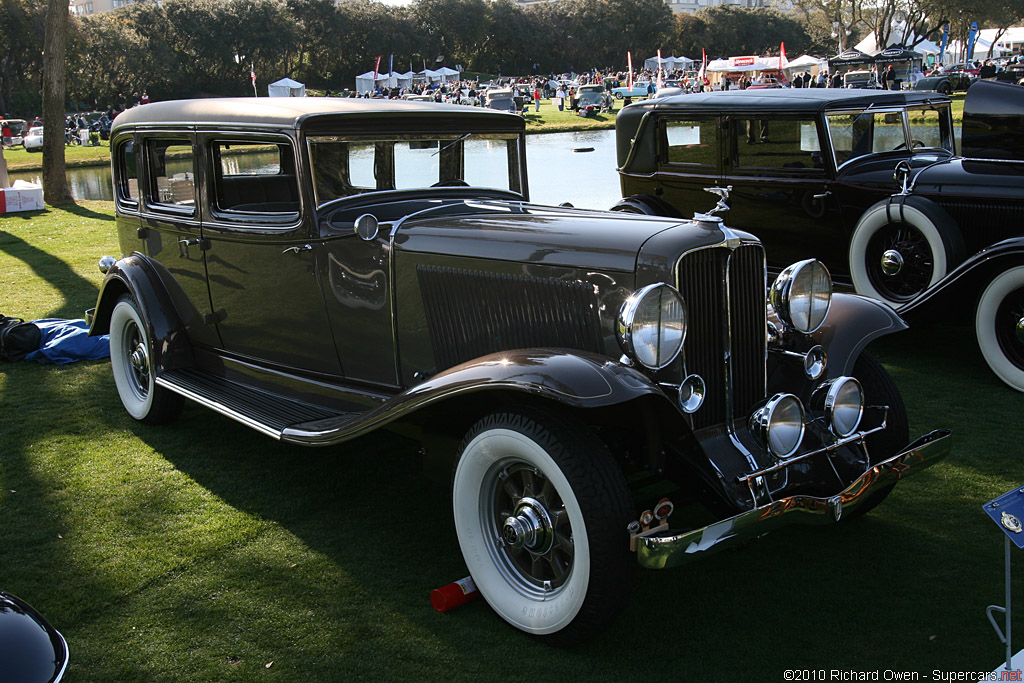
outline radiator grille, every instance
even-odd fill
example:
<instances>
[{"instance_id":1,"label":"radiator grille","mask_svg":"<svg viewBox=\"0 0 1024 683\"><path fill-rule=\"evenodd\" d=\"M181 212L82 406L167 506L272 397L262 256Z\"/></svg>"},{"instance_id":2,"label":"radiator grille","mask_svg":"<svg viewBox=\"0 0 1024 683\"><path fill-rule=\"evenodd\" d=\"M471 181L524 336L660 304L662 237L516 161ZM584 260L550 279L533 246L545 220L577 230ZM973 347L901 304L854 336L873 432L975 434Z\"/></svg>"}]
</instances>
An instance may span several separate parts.
<instances>
[{"instance_id":1,"label":"radiator grille","mask_svg":"<svg viewBox=\"0 0 1024 683\"><path fill-rule=\"evenodd\" d=\"M700 428L722 423L731 418L748 414L753 405L765 396L765 330L766 326L765 293L766 286L763 248L758 245L744 245L734 250L719 248L700 250L685 255L679 264L678 285L687 303L689 319L684 355L687 372L699 374L705 381L707 389L704 406L694 414L694 427Z\"/></svg>"},{"instance_id":2,"label":"radiator grille","mask_svg":"<svg viewBox=\"0 0 1024 683\"><path fill-rule=\"evenodd\" d=\"M519 275L499 274L444 267L421 265L416 269L438 372L468 360L497 351L533 347L564 347L603 353L596 294L592 285L585 282L556 280Z\"/></svg>"}]
</instances>

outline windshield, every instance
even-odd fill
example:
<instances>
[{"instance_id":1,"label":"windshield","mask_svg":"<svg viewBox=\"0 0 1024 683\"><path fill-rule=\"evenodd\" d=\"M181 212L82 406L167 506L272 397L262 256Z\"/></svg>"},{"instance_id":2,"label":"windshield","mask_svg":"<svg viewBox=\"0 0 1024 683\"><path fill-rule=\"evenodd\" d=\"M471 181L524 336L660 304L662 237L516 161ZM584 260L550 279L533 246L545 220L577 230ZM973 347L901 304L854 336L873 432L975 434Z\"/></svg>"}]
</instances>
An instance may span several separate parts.
<instances>
[{"instance_id":1,"label":"windshield","mask_svg":"<svg viewBox=\"0 0 1024 683\"><path fill-rule=\"evenodd\" d=\"M948 104L910 106L903 110L867 110L840 112L827 115L829 134L837 167L864 155L907 149L914 151L939 148L954 152L952 124Z\"/></svg>"},{"instance_id":2,"label":"windshield","mask_svg":"<svg viewBox=\"0 0 1024 683\"><path fill-rule=\"evenodd\" d=\"M479 134L431 134L378 137L352 136L316 136L309 138L309 152L317 206L342 197L376 191L403 190L441 186L469 186L523 193L519 153L520 137L516 134L483 133Z\"/></svg>"}]
</instances>

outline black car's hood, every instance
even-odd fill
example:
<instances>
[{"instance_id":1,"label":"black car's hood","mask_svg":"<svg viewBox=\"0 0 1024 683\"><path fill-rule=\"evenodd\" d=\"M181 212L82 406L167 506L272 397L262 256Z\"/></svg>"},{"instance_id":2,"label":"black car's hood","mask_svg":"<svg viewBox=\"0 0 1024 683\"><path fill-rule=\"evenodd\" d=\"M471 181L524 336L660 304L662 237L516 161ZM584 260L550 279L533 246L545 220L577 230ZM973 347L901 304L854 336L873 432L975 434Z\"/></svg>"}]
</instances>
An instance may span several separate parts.
<instances>
[{"instance_id":1,"label":"black car's hood","mask_svg":"<svg viewBox=\"0 0 1024 683\"><path fill-rule=\"evenodd\" d=\"M538 264L628 272L634 271L643 245L654 236L688 221L609 212L578 210L508 203L488 202L472 212L454 215L413 217L397 223L395 241L397 248L407 251ZM675 231L686 244L673 244L674 250L683 250L719 243L723 240L720 232L696 229Z\"/></svg>"},{"instance_id":2,"label":"black car's hood","mask_svg":"<svg viewBox=\"0 0 1024 683\"><path fill-rule=\"evenodd\" d=\"M63 638L41 615L25 602L10 594L0 590L0 679L7 681L22 681L26 683L46 683L60 680L64 673L68 658L67 645Z\"/></svg>"},{"instance_id":3,"label":"black car's hood","mask_svg":"<svg viewBox=\"0 0 1024 683\"><path fill-rule=\"evenodd\" d=\"M1024 184L1024 163L989 161L959 158L954 158L942 163L938 163L925 167L914 175L913 188L916 193L928 195L940 195L946 198L961 195L972 197L984 196L993 200L1003 198L1020 200L1020 189Z\"/></svg>"}]
</instances>

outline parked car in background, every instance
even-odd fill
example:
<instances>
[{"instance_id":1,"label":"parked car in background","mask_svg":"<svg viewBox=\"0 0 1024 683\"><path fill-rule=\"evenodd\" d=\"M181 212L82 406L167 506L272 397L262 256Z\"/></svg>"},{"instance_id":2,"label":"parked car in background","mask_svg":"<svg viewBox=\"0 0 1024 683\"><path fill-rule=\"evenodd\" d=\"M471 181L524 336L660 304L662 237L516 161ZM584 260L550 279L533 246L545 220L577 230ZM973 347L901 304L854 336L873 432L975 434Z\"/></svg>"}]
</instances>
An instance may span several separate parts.
<instances>
[{"instance_id":1,"label":"parked car in background","mask_svg":"<svg viewBox=\"0 0 1024 683\"><path fill-rule=\"evenodd\" d=\"M3 144L8 147L15 147L23 144L23 139L28 125L26 121L22 119L1 119L0 126L7 128L10 132L10 140L3 140Z\"/></svg>"},{"instance_id":2,"label":"parked car in background","mask_svg":"<svg viewBox=\"0 0 1024 683\"><path fill-rule=\"evenodd\" d=\"M525 124L522 117L477 107L378 100L313 98L245 98L158 103L129 110L116 119L111 146L115 211L121 256L101 262L106 274L90 318L92 334L110 333L113 384L127 413L144 424L172 421L187 398L288 444L329 447L393 424L422 442L428 461L439 461L451 493L457 541L475 584L491 607L515 628L565 646L607 627L627 602L635 565L665 569L758 536L788 521L835 523L867 512L898 482L948 453L948 432L939 430L910 443L906 410L891 377L864 347L905 325L889 307L861 297L833 293L827 270L814 259L794 263L767 291L764 251L756 237L727 227L713 210L687 221L530 204L527 177ZM674 518L666 490L688 509Z\"/></svg>"},{"instance_id":3,"label":"parked car in background","mask_svg":"<svg viewBox=\"0 0 1024 683\"><path fill-rule=\"evenodd\" d=\"M952 71L938 75L921 77L914 85L912 89L920 91L934 91L946 95L956 92L966 91L977 78L977 77L966 72L960 71Z\"/></svg>"},{"instance_id":4,"label":"parked car in background","mask_svg":"<svg viewBox=\"0 0 1024 683\"><path fill-rule=\"evenodd\" d=\"M29 129L28 134L24 136L23 143L24 147L27 151L34 152L41 151L43 146L43 126L39 125L40 126L34 126Z\"/></svg>"},{"instance_id":5,"label":"parked car in background","mask_svg":"<svg viewBox=\"0 0 1024 683\"><path fill-rule=\"evenodd\" d=\"M490 89L486 91L485 100L485 108L512 113L518 113L521 109L516 100L512 89L505 88L503 89Z\"/></svg>"},{"instance_id":6,"label":"parked car in background","mask_svg":"<svg viewBox=\"0 0 1024 683\"><path fill-rule=\"evenodd\" d=\"M622 99L626 97L635 98L640 98L647 97L649 93L648 89L651 84L647 81L634 81L632 88L625 86L614 87L611 92L616 99Z\"/></svg>"},{"instance_id":7,"label":"parked car in background","mask_svg":"<svg viewBox=\"0 0 1024 683\"><path fill-rule=\"evenodd\" d=\"M881 89L881 84L877 81L875 72L868 70L858 70L856 71L850 71L843 74L843 84L845 88L856 89Z\"/></svg>"},{"instance_id":8,"label":"parked car in background","mask_svg":"<svg viewBox=\"0 0 1024 683\"><path fill-rule=\"evenodd\" d=\"M615 210L682 217L699 208L707 185L730 186L730 224L755 233L764 241L769 265L775 272L797 258L821 258L836 281L899 309L911 322L928 323L930 316L972 324L988 365L1009 386L1024 391L1024 165L1024 88L981 80L972 86L965 99L962 156L955 156L954 129L948 97L933 93L815 89L716 93L670 98L626 106L617 116L617 150L623 196Z\"/></svg>"},{"instance_id":9,"label":"parked car in background","mask_svg":"<svg viewBox=\"0 0 1024 683\"><path fill-rule=\"evenodd\" d=\"M996 75L996 79L1000 81L1020 85L1024 85L1024 63L1019 63L1006 64Z\"/></svg>"},{"instance_id":10,"label":"parked car in background","mask_svg":"<svg viewBox=\"0 0 1024 683\"><path fill-rule=\"evenodd\" d=\"M577 108L580 110L588 110L604 113L613 111L615 102L613 97L605 90L603 85L584 85L579 87L577 94Z\"/></svg>"}]
</instances>

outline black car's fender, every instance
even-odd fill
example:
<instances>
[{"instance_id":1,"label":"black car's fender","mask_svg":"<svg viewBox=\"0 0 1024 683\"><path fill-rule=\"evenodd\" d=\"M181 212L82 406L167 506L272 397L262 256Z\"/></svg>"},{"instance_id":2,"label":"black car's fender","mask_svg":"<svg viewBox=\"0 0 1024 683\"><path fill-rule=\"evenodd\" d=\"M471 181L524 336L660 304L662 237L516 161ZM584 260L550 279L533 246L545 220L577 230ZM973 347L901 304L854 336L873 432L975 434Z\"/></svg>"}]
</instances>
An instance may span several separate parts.
<instances>
[{"instance_id":1,"label":"black car's fender","mask_svg":"<svg viewBox=\"0 0 1024 683\"><path fill-rule=\"evenodd\" d=\"M152 359L158 373L169 369L192 366L194 362L191 348L182 319L157 271L160 266L144 255L137 252L119 260L109 268L100 289L89 335L108 334L112 310L123 295L130 294L139 305L153 342Z\"/></svg>"},{"instance_id":2,"label":"black car's fender","mask_svg":"<svg viewBox=\"0 0 1024 683\"><path fill-rule=\"evenodd\" d=\"M1024 264L1024 237L1015 237L997 243L973 255L910 304L900 310L900 315L912 326L930 324L940 321L957 324L968 324L972 322L978 300L985 286L996 276L1010 268Z\"/></svg>"},{"instance_id":3,"label":"black car's fender","mask_svg":"<svg viewBox=\"0 0 1024 683\"><path fill-rule=\"evenodd\" d=\"M531 396L573 408L598 408L622 404L649 395L666 396L645 374L598 354L563 348L538 348L498 352L474 359L448 369L409 389L354 420L344 417L291 426L282 432L282 440L309 445L332 445L366 433L432 405L474 392L502 391Z\"/></svg>"},{"instance_id":4,"label":"black car's fender","mask_svg":"<svg viewBox=\"0 0 1024 683\"><path fill-rule=\"evenodd\" d=\"M610 210L615 211L647 215L662 216L674 218L681 218L682 214L674 207L667 202L657 197L650 195L632 195L617 202Z\"/></svg>"},{"instance_id":5,"label":"black car's fender","mask_svg":"<svg viewBox=\"0 0 1024 683\"><path fill-rule=\"evenodd\" d=\"M813 344L821 345L828 357L827 378L851 374L856 360L871 341L883 336L907 329L907 324L892 308L880 302L859 295L838 293L833 295L830 309L825 322L819 329L810 335Z\"/></svg>"}]
</instances>

